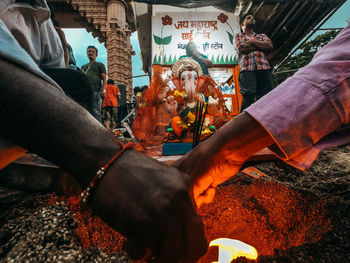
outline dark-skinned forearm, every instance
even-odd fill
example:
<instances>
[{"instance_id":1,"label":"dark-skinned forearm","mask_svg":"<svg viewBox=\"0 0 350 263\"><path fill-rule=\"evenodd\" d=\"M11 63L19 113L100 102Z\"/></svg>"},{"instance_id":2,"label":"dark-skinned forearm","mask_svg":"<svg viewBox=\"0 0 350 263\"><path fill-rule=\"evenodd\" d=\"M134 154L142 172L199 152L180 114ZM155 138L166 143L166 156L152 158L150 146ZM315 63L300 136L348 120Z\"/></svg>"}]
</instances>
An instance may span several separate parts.
<instances>
[{"instance_id":1,"label":"dark-skinned forearm","mask_svg":"<svg viewBox=\"0 0 350 263\"><path fill-rule=\"evenodd\" d=\"M211 60L201 57L198 58L209 68L213 66L213 62Z\"/></svg>"},{"instance_id":2,"label":"dark-skinned forearm","mask_svg":"<svg viewBox=\"0 0 350 263\"><path fill-rule=\"evenodd\" d=\"M248 46L246 47L241 47L243 48L239 49L239 53L244 54L242 55L246 55L252 52L256 51L258 50L254 47L252 46Z\"/></svg>"},{"instance_id":3,"label":"dark-skinned forearm","mask_svg":"<svg viewBox=\"0 0 350 263\"><path fill-rule=\"evenodd\" d=\"M97 170L102 166L121 148L111 141L115 138L85 110L52 85L33 74L9 62L0 59L0 87L0 118L1 122L0 129L0 136L20 146L38 154L50 161L55 163L75 177L82 186L86 185Z\"/></svg>"},{"instance_id":4,"label":"dark-skinned forearm","mask_svg":"<svg viewBox=\"0 0 350 263\"><path fill-rule=\"evenodd\" d=\"M271 41L252 40L251 39L250 44L253 46L258 50L261 51L269 51L273 49L273 45L272 45Z\"/></svg>"},{"instance_id":5,"label":"dark-skinned forearm","mask_svg":"<svg viewBox=\"0 0 350 263\"><path fill-rule=\"evenodd\" d=\"M257 48L251 45L244 45L246 46L241 46L239 49L239 51L240 53L245 55L255 51L258 51Z\"/></svg>"},{"instance_id":6,"label":"dark-skinned forearm","mask_svg":"<svg viewBox=\"0 0 350 263\"><path fill-rule=\"evenodd\" d=\"M235 156L235 161L239 162L243 162L251 156L260 150L272 144L273 144L273 140L262 126L247 113L243 113L219 129L213 136L208 139L208 145L209 143L213 154L225 155L225 158L230 158L230 156Z\"/></svg>"}]
</instances>

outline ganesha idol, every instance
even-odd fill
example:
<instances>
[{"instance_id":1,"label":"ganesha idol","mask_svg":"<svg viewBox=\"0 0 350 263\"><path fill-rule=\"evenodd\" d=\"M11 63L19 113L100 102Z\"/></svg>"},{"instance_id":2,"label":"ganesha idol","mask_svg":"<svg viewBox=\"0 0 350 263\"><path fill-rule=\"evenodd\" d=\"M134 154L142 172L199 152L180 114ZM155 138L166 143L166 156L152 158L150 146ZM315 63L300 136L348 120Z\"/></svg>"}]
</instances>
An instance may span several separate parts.
<instances>
[{"instance_id":1,"label":"ganesha idol","mask_svg":"<svg viewBox=\"0 0 350 263\"><path fill-rule=\"evenodd\" d=\"M184 143L193 141L194 133L199 133L200 140L207 138L215 131L215 126L220 126L225 122L229 120L228 114L223 102L224 102L221 91L213 79L209 76L203 74L200 64L190 57L185 57L175 62L171 69L172 73L172 82L176 88L172 89L167 86L159 96L159 99L164 102L164 106L172 117L169 127L165 136L164 142L182 142ZM201 109L200 105L204 106Z\"/></svg>"}]
</instances>

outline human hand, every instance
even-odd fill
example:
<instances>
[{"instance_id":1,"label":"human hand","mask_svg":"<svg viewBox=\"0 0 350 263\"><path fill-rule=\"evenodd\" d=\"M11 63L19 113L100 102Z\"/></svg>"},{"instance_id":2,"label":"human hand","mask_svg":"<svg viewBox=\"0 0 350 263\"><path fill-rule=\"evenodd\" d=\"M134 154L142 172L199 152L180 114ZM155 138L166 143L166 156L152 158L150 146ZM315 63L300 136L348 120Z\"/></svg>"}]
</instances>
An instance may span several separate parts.
<instances>
[{"instance_id":1,"label":"human hand","mask_svg":"<svg viewBox=\"0 0 350 263\"><path fill-rule=\"evenodd\" d=\"M254 42L254 40L248 40L242 44L244 48L245 47L252 47Z\"/></svg>"},{"instance_id":2,"label":"human hand","mask_svg":"<svg viewBox=\"0 0 350 263\"><path fill-rule=\"evenodd\" d=\"M56 31L61 41L63 47L67 46L67 42L66 39L65 34L61 28L56 26L54 28Z\"/></svg>"},{"instance_id":3,"label":"human hand","mask_svg":"<svg viewBox=\"0 0 350 263\"><path fill-rule=\"evenodd\" d=\"M193 57L199 59L201 58L201 54L200 53L197 49L193 49L192 52Z\"/></svg>"},{"instance_id":4,"label":"human hand","mask_svg":"<svg viewBox=\"0 0 350 263\"><path fill-rule=\"evenodd\" d=\"M207 246L204 234L203 225L193 206L189 192L189 177L176 169L158 162L142 154L129 149L122 154L106 173L97 186L91 197L91 205L94 211L107 223L131 240L134 248L139 252L143 253L147 247L151 251L157 262L195 262L206 252Z\"/></svg>"},{"instance_id":5,"label":"human hand","mask_svg":"<svg viewBox=\"0 0 350 263\"><path fill-rule=\"evenodd\" d=\"M224 182L238 172L244 161L237 161L239 160L238 156L235 162L233 156L222 151L215 154L212 150L210 139L208 139L195 148L180 159L173 163L173 166L190 175L192 182L192 194L198 208L204 203L209 203L214 199L216 186Z\"/></svg>"},{"instance_id":6,"label":"human hand","mask_svg":"<svg viewBox=\"0 0 350 263\"><path fill-rule=\"evenodd\" d=\"M69 61L69 57L68 44L66 40L65 34L61 28L56 26L54 27L60 39L62 45L63 51L64 49L64 54L65 68L68 68Z\"/></svg>"}]
</instances>

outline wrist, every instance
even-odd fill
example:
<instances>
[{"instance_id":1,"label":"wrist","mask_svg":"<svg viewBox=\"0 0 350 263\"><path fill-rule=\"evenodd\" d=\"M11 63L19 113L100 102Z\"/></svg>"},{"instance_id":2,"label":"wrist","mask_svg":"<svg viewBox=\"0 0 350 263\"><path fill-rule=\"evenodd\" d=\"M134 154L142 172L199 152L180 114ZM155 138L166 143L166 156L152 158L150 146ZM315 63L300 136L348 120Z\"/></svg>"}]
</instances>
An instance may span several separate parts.
<instances>
[{"instance_id":1,"label":"wrist","mask_svg":"<svg viewBox=\"0 0 350 263\"><path fill-rule=\"evenodd\" d=\"M68 172L74 177L83 188L87 187L94 177L97 171L102 167L116 154L121 150L121 147L113 141L115 137L111 135L109 139L105 137L102 141L91 140L91 142L87 143L82 147L77 146L80 150L76 158L71 158L75 160L70 164L71 168Z\"/></svg>"},{"instance_id":2,"label":"wrist","mask_svg":"<svg viewBox=\"0 0 350 263\"><path fill-rule=\"evenodd\" d=\"M221 156L227 156L228 159L239 163L243 163L251 156L262 149L274 143L274 141L265 129L254 119L246 113L242 113L230 122L218 129L216 133L208 139L209 147L213 152L213 154Z\"/></svg>"},{"instance_id":3,"label":"wrist","mask_svg":"<svg viewBox=\"0 0 350 263\"><path fill-rule=\"evenodd\" d=\"M85 203L87 202L89 197L93 191L94 191L97 186L99 182L103 177L104 175L108 170L125 151L132 148L133 147L133 143L129 142L128 143L124 145L120 142L119 141L115 141L120 147L121 149L103 166L96 172L93 178L89 184L88 187L83 190L81 194L81 202Z\"/></svg>"}]
</instances>

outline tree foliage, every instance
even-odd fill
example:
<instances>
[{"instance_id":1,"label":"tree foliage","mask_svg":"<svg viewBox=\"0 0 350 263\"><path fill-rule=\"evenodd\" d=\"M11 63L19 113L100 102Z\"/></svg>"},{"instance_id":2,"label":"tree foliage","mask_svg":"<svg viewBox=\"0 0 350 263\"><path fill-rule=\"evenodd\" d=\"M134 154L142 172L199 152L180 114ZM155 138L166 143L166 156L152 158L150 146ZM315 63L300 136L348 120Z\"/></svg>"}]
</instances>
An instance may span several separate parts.
<instances>
[{"instance_id":1,"label":"tree foliage","mask_svg":"<svg viewBox=\"0 0 350 263\"><path fill-rule=\"evenodd\" d=\"M282 82L287 78L291 76L299 69L305 66L310 63L316 52L336 37L340 30L331 30L319 35L312 40L305 42L292 56L288 58L275 74L275 82L276 86Z\"/></svg>"}]
</instances>

